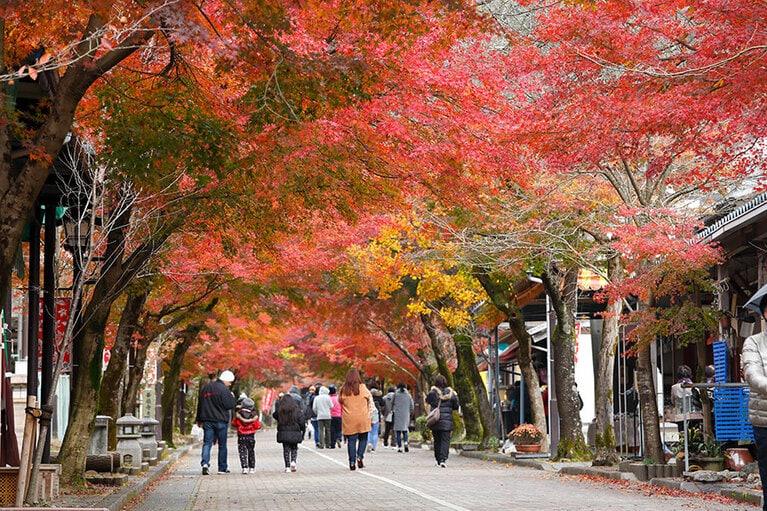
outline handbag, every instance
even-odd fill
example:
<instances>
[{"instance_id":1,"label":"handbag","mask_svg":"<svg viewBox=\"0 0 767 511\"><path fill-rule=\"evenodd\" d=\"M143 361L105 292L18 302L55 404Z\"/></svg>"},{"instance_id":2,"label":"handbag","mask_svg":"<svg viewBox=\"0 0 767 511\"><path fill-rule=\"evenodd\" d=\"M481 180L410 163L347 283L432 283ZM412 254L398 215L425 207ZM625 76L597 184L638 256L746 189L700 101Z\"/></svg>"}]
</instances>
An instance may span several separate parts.
<instances>
[{"instance_id":1,"label":"handbag","mask_svg":"<svg viewBox=\"0 0 767 511\"><path fill-rule=\"evenodd\" d=\"M426 420L426 425L429 427L434 426L440 419L440 408L439 403L428 413Z\"/></svg>"}]
</instances>

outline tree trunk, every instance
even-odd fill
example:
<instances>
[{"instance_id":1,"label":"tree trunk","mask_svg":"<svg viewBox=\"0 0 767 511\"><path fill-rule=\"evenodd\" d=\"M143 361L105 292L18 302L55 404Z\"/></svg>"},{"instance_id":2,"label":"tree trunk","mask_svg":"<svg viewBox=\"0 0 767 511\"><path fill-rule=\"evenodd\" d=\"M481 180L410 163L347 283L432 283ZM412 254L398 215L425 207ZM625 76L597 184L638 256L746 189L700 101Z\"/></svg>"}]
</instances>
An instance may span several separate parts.
<instances>
[{"instance_id":1,"label":"tree trunk","mask_svg":"<svg viewBox=\"0 0 767 511\"><path fill-rule=\"evenodd\" d=\"M542 441L542 447L547 453L549 449L548 434L548 428L542 396L540 389L540 380L532 362L532 340L525 326L521 310L513 306L512 313L508 318L510 328L518 342L517 361L527 389L534 425L545 435Z\"/></svg>"},{"instance_id":2,"label":"tree trunk","mask_svg":"<svg viewBox=\"0 0 767 511\"><path fill-rule=\"evenodd\" d=\"M580 406L574 374L575 340L574 315L577 296L578 267L570 267L563 274L556 270L544 273L542 279L549 295L557 320L552 336L554 380L558 406L560 435L556 457L560 459L592 459L592 453L583 436L580 414Z\"/></svg>"},{"instance_id":3,"label":"tree trunk","mask_svg":"<svg viewBox=\"0 0 767 511\"><path fill-rule=\"evenodd\" d=\"M129 363L127 379L122 399L122 407L123 413L129 413L136 415L137 406L139 401L139 394L144 371L147 359L148 349L152 341L148 339L144 339L139 342L134 343L131 349L131 357Z\"/></svg>"},{"instance_id":4,"label":"tree trunk","mask_svg":"<svg viewBox=\"0 0 767 511\"><path fill-rule=\"evenodd\" d=\"M461 404L464 425L466 429L466 439L477 441L483 446L488 438L495 435L493 424L494 423L488 399L485 385L478 371L472 338L466 334L455 333L453 337L455 344L457 359L457 365L454 375L454 380Z\"/></svg>"},{"instance_id":5,"label":"tree trunk","mask_svg":"<svg viewBox=\"0 0 767 511\"><path fill-rule=\"evenodd\" d=\"M655 372L652 365L651 350L648 345L637 353L637 380L644 435L644 458L655 463L665 463L665 458L660 436L659 417L656 394L655 381Z\"/></svg>"},{"instance_id":6,"label":"tree trunk","mask_svg":"<svg viewBox=\"0 0 767 511\"><path fill-rule=\"evenodd\" d=\"M595 444L596 450L593 463L594 466L616 465L621 459L616 449L613 409L614 399L613 390L615 357L619 339L620 314L623 308L623 303L621 299L612 299L608 301L607 312L603 322L603 334L598 359L596 391L596 421ZM614 255L608 259L608 280L615 283L621 278L622 268L622 262L619 255Z\"/></svg>"},{"instance_id":7,"label":"tree trunk","mask_svg":"<svg viewBox=\"0 0 767 511\"><path fill-rule=\"evenodd\" d=\"M544 450L548 452L548 428L540 388L540 381L532 363L532 340L525 326L523 315L513 295L513 288L507 276L496 272L491 276L485 268L477 267L474 274L487 293L495 307L505 314L511 330L518 343L517 356L517 361L526 385L534 424L545 435L541 445Z\"/></svg>"},{"instance_id":8,"label":"tree trunk","mask_svg":"<svg viewBox=\"0 0 767 511\"><path fill-rule=\"evenodd\" d=\"M426 314L420 314L421 321L429 338L437 367L437 373L443 375L447 380L449 386L454 387L454 382L452 373L449 368L448 363L442 349L442 344L439 340L436 328L431 321L431 316ZM433 384L434 373L429 374L424 374L429 384Z\"/></svg>"},{"instance_id":9,"label":"tree trunk","mask_svg":"<svg viewBox=\"0 0 767 511\"><path fill-rule=\"evenodd\" d=\"M112 219L112 226L106 234L107 243L100 277L94 287L92 295L84 314L84 332L75 346L78 351L81 368L76 377L76 392L69 424L59 454L68 461L62 466L61 483L69 485L82 485L86 453L98 404L101 379L104 342L103 338L111 305L155 252L159 249L170 234L170 230L158 234L156 238L145 241L124 260L125 232L130 220L132 207L123 207L119 216Z\"/></svg>"},{"instance_id":10,"label":"tree trunk","mask_svg":"<svg viewBox=\"0 0 767 511\"><path fill-rule=\"evenodd\" d=\"M122 312L115 341L111 349L111 358L102 378L99 405L99 414L111 417L108 430L108 448L113 451L116 447L116 434L117 430L115 422L123 412L121 405L122 399L125 389L120 392L120 385L123 381L133 339L133 335L137 328L140 315L150 291L149 286L144 286L137 292L128 293L127 300Z\"/></svg>"},{"instance_id":11,"label":"tree trunk","mask_svg":"<svg viewBox=\"0 0 767 511\"><path fill-rule=\"evenodd\" d=\"M78 334L75 344L78 349L78 359L81 365L74 383L77 389L73 403L69 423L59 453L58 460L64 460L60 480L62 484L81 486L84 482L83 475L90 438L93 430L95 417L98 406L103 356L104 340L103 336L109 313L111 300L101 300L103 293L95 292L84 316L86 320L82 333Z\"/></svg>"},{"instance_id":12,"label":"tree trunk","mask_svg":"<svg viewBox=\"0 0 767 511\"><path fill-rule=\"evenodd\" d=\"M189 332L189 334L184 336L183 340L177 344L167 365L167 369L164 373L163 378L162 406L163 414L161 427L162 433L162 439L167 442L169 447L175 448L175 444L173 438L175 403L180 385L180 374L184 358L196 337L199 332L199 328L196 328L194 333Z\"/></svg>"}]
</instances>

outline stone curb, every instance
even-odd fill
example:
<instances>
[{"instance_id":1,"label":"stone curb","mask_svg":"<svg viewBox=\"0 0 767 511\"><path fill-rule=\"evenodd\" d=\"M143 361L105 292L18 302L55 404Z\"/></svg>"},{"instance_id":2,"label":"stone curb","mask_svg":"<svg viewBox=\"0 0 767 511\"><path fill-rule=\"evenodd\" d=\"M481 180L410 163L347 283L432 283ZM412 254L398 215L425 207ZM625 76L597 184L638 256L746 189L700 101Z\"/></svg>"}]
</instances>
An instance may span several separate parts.
<instances>
[{"instance_id":1,"label":"stone curb","mask_svg":"<svg viewBox=\"0 0 767 511\"><path fill-rule=\"evenodd\" d=\"M565 466L560 469L558 473L569 475L584 475L600 477L617 480L625 480L638 481L634 473L626 472L622 472L615 470L608 470L591 467L571 466Z\"/></svg>"},{"instance_id":2,"label":"stone curb","mask_svg":"<svg viewBox=\"0 0 767 511\"><path fill-rule=\"evenodd\" d=\"M494 454L472 451L459 451L460 456L537 469L556 472L568 475L586 475L616 480L624 480L639 481L633 473L592 467L574 466L565 466L558 469L550 462L530 459L516 459L508 455L500 454ZM708 492L716 493L734 500L751 504L762 505L762 492L746 488L723 488L715 486L708 487L694 482L677 479L661 478L654 478L646 483L656 486L672 489L677 489L693 493Z\"/></svg>"},{"instance_id":3,"label":"stone curb","mask_svg":"<svg viewBox=\"0 0 767 511\"><path fill-rule=\"evenodd\" d=\"M145 476L131 476L134 477L141 477L141 480L135 483L129 480L121 490L108 496L103 502L98 504L98 508L104 508L110 511L119 511L129 503L133 499L140 495L146 488L157 480L168 471L175 461L188 453L194 445L188 444L169 451L169 456L147 472Z\"/></svg>"},{"instance_id":4,"label":"stone curb","mask_svg":"<svg viewBox=\"0 0 767 511\"><path fill-rule=\"evenodd\" d=\"M493 454L476 451L458 451L461 456L517 466L519 466L548 471L557 472L557 468L550 462L533 459L517 459L508 455L500 454Z\"/></svg>"}]
</instances>

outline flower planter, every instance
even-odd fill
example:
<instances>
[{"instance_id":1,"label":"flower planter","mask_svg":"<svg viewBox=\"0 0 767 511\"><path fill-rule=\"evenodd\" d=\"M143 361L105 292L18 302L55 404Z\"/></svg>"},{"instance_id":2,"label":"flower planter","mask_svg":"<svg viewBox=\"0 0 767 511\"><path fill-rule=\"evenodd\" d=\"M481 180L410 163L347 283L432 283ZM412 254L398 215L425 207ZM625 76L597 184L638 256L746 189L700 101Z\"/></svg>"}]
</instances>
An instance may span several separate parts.
<instances>
[{"instance_id":1,"label":"flower planter","mask_svg":"<svg viewBox=\"0 0 767 511\"><path fill-rule=\"evenodd\" d=\"M700 466L704 470L718 471L722 471L724 467L724 457L698 457L694 459L691 459L690 463Z\"/></svg>"},{"instance_id":2,"label":"flower planter","mask_svg":"<svg viewBox=\"0 0 767 511\"><path fill-rule=\"evenodd\" d=\"M526 444L516 445L515 443L515 447L517 452L524 453L535 453L540 452L541 448L541 444Z\"/></svg>"}]
</instances>

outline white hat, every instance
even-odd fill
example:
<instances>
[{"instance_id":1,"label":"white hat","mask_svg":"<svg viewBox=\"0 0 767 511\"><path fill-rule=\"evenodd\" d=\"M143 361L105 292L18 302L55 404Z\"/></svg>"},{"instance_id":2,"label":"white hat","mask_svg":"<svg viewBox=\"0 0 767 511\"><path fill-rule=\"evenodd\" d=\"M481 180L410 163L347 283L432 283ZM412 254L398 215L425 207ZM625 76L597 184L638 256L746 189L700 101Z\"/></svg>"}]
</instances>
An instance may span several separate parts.
<instances>
[{"instance_id":1,"label":"white hat","mask_svg":"<svg viewBox=\"0 0 767 511\"><path fill-rule=\"evenodd\" d=\"M224 382L233 382L235 378L234 374L230 371L228 370L224 370L219 377L220 380Z\"/></svg>"}]
</instances>

